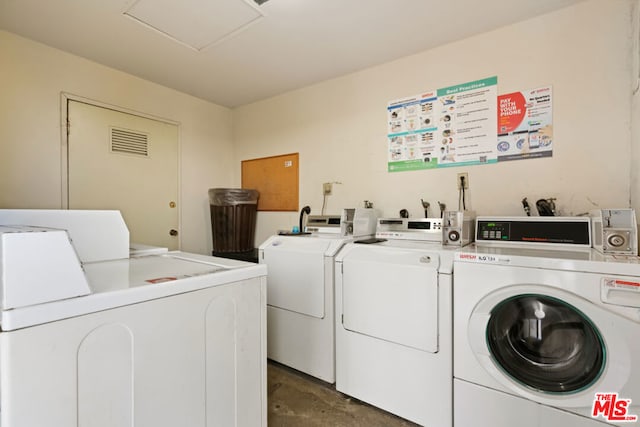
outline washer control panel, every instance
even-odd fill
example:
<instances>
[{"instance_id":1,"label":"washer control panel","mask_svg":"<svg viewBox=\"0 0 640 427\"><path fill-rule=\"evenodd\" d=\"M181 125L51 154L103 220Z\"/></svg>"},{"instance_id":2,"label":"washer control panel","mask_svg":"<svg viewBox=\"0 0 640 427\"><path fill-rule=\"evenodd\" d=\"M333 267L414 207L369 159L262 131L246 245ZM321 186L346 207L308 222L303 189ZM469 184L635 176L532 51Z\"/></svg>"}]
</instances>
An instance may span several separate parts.
<instances>
[{"instance_id":1,"label":"washer control panel","mask_svg":"<svg viewBox=\"0 0 640 427\"><path fill-rule=\"evenodd\" d=\"M468 211L445 211L443 214L443 245L457 246L462 247L474 241L475 213Z\"/></svg>"},{"instance_id":2,"label":"washer control panel","mask_svg":"<svg viewBox=\"0 0 640 427\"><path fill-rule=\"evenodd\" d=\"M577 247L591 247L591 239L590 222L589 217L478 217L476 224L476 243L515 243L525 245L534 244L563 245Z\"/></svg>"},{"instance_id":3,"label":"washer control panel","mask_svg":"<svg viewBox=\"0 0 640 427\"><path fill-rule=\"evenodd\" d=\"M483 228L478 230L478 235L481 240L487 240L496 241L509 240L510 232L510 223L506 222L479 222L478 226Z\"/></svg>"},{"instance_id":4,"label":"washer control panel","mask_svg":"<svg viewBox=\"0 0 640 427\"><path fill-rule=\"evenodd\" d=\"M442 218L418 218L414 219L402 218L379 218L375 237L380 238L396 240L412 240L442 242Z\"/></svg>"}]
</instances>

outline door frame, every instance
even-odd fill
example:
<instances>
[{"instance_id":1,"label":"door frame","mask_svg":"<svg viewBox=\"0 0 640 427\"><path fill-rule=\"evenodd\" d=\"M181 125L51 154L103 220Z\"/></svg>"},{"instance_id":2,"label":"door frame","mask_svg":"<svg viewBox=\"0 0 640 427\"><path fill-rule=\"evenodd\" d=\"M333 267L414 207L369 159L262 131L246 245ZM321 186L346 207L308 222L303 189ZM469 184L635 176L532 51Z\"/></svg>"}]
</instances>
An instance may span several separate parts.
<instances>
[{"instance_id":1,"label":"door frame","mask_svg":"<svg viewBox=\"0 0 640 427\"><path fill-rule=\"evenodd\" d=\"M68 105L69 101L74 101L97 107L156 121L177 126L178 131L177 142L177 184L178 192L177 196L178 214L178 230L182 230L182 205L181 176L181 126L180 122L122 107L73 94L66 92L61 92L60 105L60 119L61 161L61 209L69 210L69 150L68 135L69 112ZM182 232L178 236L178 248L182 248Z\"/></svg>"}]
</instances>

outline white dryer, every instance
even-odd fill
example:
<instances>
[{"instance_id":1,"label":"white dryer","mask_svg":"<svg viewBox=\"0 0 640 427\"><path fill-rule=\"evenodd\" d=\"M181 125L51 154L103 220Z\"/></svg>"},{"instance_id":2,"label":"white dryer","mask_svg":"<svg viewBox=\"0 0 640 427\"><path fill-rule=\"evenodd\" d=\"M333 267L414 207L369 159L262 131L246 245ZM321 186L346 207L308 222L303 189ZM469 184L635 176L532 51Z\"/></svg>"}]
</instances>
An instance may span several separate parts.
<instances>
[{"instance_id":1,"label":"white dryer","mask_svg":"<svg viewBox=\"0 0 640 427\"><path fill-rule=\"evenodd\" d=\"M346 245L336 258L336 390L424 426L443 427L450 426L452 421L452 329L451 324L452 270L454 249L442 248L442 219L380 219L376 236L388 240L370 244L352 243Z\"/></svg>"},{"instance_id":2,"label":"white dryer","mask_svg":"<svg viewBox=\"0 0 640 427\"><path fill-rule=\"evenodd\" d=\"M374 235L378 212L373 209L345 209L342 215L308 216L306 229L310 233L293 235L273 235L259 246L259 263L268 265L267 291L267 354L268 358L330 383L335 383L334 285L334 258L342 247L356 238L366 238Z\"/></svg>"},{"instance_id":3,"label":"white dryer","mask_svg":"<svg viewBox=\"0 0 640 427\"><path fill-rule=\"evenodd\" d=\"M534 427L549 426L593 427L603 425L639 425L640 405L640 264L637 257L608 258L588 248L589 227L581 221L550 219L548 224L523 225L526 220L478 219L476 244L460 250L455 257L454 316L454 420L455 426L500 427ZM482 246L484 232L484 243L503 242L497 246ZM521 245L503 246L517 240ZM539 242L546 242L546 250Z\"/></svg>"}]
</instances>

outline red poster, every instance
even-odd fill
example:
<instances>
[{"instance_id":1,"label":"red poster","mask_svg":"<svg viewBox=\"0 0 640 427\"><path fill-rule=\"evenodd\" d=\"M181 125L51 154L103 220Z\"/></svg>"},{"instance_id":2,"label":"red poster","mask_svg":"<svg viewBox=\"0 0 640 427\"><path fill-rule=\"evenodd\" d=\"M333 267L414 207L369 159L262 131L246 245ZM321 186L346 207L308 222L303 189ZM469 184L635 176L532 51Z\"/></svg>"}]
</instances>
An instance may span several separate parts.
<instances>
[{"instance_id":1,"label":"red poster","mask_svg":"<svg viewBox=\"0 0 640 427\"><path fill-rule=\"evenodd\" d=\"M525 98L521 92L512 93L498 96L498 133L500 134L513 132L521 125L526 115L526 111L527 111Z\"/></svg>"},{"instance_id":2,"label":"red poster","mask_svg":"<svg viewBox=\"0 0 640 427\"><path fill-rule=\"evenodd\" d=\"M517 160L552 156L553 127L552 122L552 86L547 86L534 89L506 94L498 96L498 109L497 113L498 133L497 149L498 153L498 161Z\"/></svg>"}]
</instances>

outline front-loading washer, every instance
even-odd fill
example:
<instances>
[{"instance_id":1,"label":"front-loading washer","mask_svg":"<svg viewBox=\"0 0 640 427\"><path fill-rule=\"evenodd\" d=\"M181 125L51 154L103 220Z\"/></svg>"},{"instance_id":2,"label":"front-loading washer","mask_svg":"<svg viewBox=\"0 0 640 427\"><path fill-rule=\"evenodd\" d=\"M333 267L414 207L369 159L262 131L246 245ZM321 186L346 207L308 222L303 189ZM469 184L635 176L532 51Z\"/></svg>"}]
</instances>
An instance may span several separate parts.
<instances>
[{"instance_id":1,"label":"front-loading washer","mask_svg":"<svg viewBox=\"0 0 640 427\"><path fill-rule=\"evenodd\" d=\"M550 240L530 229L522 233L521 243L530 242L519 246L482 246L482 231L488 231L478 218L477 238L481 242L461 250L455 255L454 316L454 426L503 427L534 427L549 426L593 427L601 425L639 425L640 402L640 264L637 257L606 257L589 248L582 240L580 229L589 230L573 222L565 230L573 229L573 236L562 236L562 228L554 224L554 238ZM495 232L488 240L507 241L517 234L497 218L487 221ZM521 231L527 228L516 224L515 228ZM551 223L563 220L547 220ZM539 244L546 240L547 246Z\"/></svg>"},{"instance_id":2,"label":"front-loading washer","mask_svg":"<svg viewBox=\"0 0 640 427\"><path fill-rule=\"evenodd\" d=\"M336 390L424 426L445 427L452 424L452 331L451 324L452 272L454 248L442 248L442 219L412 219L379 219L377 239L371 239L370 244L348 243L336 257Z\"/></svg>"}]
</instances>

